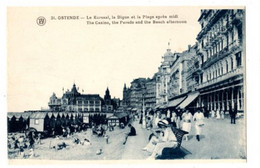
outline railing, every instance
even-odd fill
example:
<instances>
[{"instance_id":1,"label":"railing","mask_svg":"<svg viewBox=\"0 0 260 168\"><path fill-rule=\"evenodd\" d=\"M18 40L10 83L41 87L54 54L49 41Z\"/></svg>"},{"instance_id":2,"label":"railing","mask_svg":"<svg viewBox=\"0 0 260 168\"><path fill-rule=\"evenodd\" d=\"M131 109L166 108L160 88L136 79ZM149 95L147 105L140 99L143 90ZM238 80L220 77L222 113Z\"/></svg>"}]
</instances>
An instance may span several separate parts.
<instances>
[{"instance_id":1,"label":"railing","mask_svg":"<svg viewBox=\"0 0 260 168\"><path fill-rule=\"evenodd\" d=\"M204 82L198 86L198 89L200 89L214 84L225 80L233 77L238 75L242 75L243 73L244 72L242 67L240 67L238 68L233 70L227 73L220 76L218 76L218 77L206 82Z\"/></svg>"},{"instance_id":2,"label":"railing","mask_svg":"<svg viewBox=\"0 0 260 168\"><path fill-rule=\"evenodd\" d=\"M202 65L203 69L204 68L208 67L214 63L215 63L219 60L225 57L228 53L228 46L226 46L226 47L217 53L216 53L212 56L207 59Z\"/></svg>"},{"instance_id":3,"label":"railing","mask_svg":"<svg viewBox=\"0 0 260 168\"><path fill-rule=\"evenodd\" d=\"M49 102L48 105L62 105L62 104L57 102L53 103Z\"/></svg>"},{"instance_id":4,"label":"railing","mask_svg":"<svg viewBox=\"0 0 260 168\"><path fill-rule=\"evenodd\" d=\"M231 20L231 21L233 24L242 23L243 14L242 10L237 10L237 12L232 15Z\"/></svg>"}]
</instances>

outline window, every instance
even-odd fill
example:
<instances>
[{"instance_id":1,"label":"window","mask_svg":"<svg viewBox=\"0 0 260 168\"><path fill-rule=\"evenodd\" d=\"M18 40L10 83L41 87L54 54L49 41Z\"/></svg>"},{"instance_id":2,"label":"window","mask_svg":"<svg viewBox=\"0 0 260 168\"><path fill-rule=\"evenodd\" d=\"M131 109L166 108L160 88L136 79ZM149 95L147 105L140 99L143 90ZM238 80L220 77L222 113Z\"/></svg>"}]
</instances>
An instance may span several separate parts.
<instances>
[{"instance_id":1,"label":"window","mask_svg":"<svg viewBox=\"0 0 260 168\"><path fill-rule=\"evenodd\" d=\"M35 125L39 125L39 119L35 119L34 122Z\"/></svg>"},{"instance_id":2,"label":"window","mask_svg":"<svg viewBox=\"0 0 260 168\"><path fill-rule=\"evenodd\" d=\"M236 59L237 67L240 67L242 65L241 52L238 52L236 55Z\"/></svg>"},{"instance_id":3,"label":"window","mask_svg":"<svg viewBox=\"0 0 260 168\"><path fill-rule=\"evenodd\" d=\"M229 70L228 69L228 61L226 61L226 72L227 74Z\"/></svg>"},{"instance_id":4,"label":"window","mask_svg":"<svg viewBox=\"0 0 260 168\"><path fill-rule=\"evenodd\" d=\"M231 72L233 69L233 58L231 58Z\"/></svg>"},{"instance_id":5,"label":"window","mask_svg":"<svg viewBox=\"0 0 260 168\"><path fill-rule=\"evenodd\" d=\"M67 101L65 100L63 100L63 104L67 104Z\"/></svg>"},{"instance_id":6,"label":"window","mask_svg":"<svg viewBox=\"0 0 260 168\"><path fill-rule=\"evenodd\" d=\"M78 112L79 110L81 113L82 109L83 108L78 108Z\"/></svg>"},{"instance_id":7,"label":"window","mask_svg":"<svg viewBox=\"0 0 260 168\"><path fill-rule=\"evenodd\" d=\"M231 42L235 41L234 40L234 31L232 31L231 34Z\"/></svg>"},{"instance_id":8,"label":"window","mask_svg":"<svg viewBox=\"0 0 260 168\"><path fill-rule=\"evenodd\" d=\"M88 108L84 108L84 111L88 111Z\"/></svg>"}]
</instances>

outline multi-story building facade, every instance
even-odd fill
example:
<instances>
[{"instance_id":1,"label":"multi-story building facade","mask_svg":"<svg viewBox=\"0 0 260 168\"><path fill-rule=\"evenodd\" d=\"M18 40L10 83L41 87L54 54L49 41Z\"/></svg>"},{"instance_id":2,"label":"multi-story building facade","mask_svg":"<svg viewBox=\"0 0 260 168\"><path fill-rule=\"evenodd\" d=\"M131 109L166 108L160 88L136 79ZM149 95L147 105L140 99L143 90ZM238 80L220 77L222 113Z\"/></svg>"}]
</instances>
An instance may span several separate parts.
<instances>
[{"instance_id":1,"label":"multi-story building facade","mask_svg":"<svg viewBox=\"0 0 260 168\"><path fill-rule=\"evenodd\" d=\"M186 93L192 91L190 87L188 86L193 85L192 81L190 81L194 78L188 78L190 69L193 64L194 60L196 57L196 49L195 51L196 45L192 46L192 47L189 45L187 50L182 52L183 53L173 54L175 55L175 59L173 63L171 64L170 69L170 80L168 84L168 94L169 100L170 100L178 96Z\"/></svg>"},{"instance_id":2,"label":"multi-story building facade","mask_svg":"<svg viewBox=\"0 0 260 168\"><path fill-rule=\"evenodd\" d=\"M202 29L197 36L198 44L198 49L197 53L199 57L199 64L197 70L199 72L197 76L199 83L196 88L200 93L197 103L197 107L203 107L209 110L219 110L228 111L231 109L238 109L238 111L244 111L244 60L243 62L244 54L244 24L245 19L244 10L238 9L234 10L201 10L201 15L198 21L200 24Z\"/></svg>"},{"instance_id":3,"label":"multi-story building facade","mask_svg":"<svg viewBox=\"0 0 260 168\"><path fill-rule=\"evenodd\" d=\"M146 108L151 108L151 109L155 108L156 104L156 81L154 76L152 79L150 79L148 78L145 85L145 91L146 89L145 94L144 103Z\"/></svg>"},{"instance_id":4,"label":"multi-story building facade","mask_svg":"<svg viewBox=\"0 0 260 168\"><path fill-rule=\"evenodd\" d=\"M170 48L168 48L166 53L162 56L162 60L163 58L161 65L158 69L158 71L155 75L156 81L156 105L159 106L167 104L168 100L168 84L170 80L170 67L173 62L174 62L175 58L175 55L178 53L174 54L172 53Z\"/></svg>"},{"instance_id":5,"label":"multi-story building facade","mask_svg":"<svg viewBox=\"0 0 260 168\"><path fill-rule=\"evenodd\" d=\"M139 110L141 110L143 106L143 101L142 101L144 98L145 94L146 90L145 92L145 87L146 79L144 78L136 78L138 79L134 79L131 83L131 85L130 90L131 88L130 97L130 107L135 108Z\"/></svg>"},{"instance_id":6,"label":"multi-story building facade","mask_svg":"<svg viewBox=\"0 0 260 168\"><path fill-rule=\"evenodd\" d=\"M53 111L66 111L85 112L101 112L101 102L102 98L97 94L82 94L78 92L75 84L73 84L71 91L66 91L61 98L58 98L54 92L50 99L50 100L48 104L50 109Z\"/></svg>"}]
</instances>

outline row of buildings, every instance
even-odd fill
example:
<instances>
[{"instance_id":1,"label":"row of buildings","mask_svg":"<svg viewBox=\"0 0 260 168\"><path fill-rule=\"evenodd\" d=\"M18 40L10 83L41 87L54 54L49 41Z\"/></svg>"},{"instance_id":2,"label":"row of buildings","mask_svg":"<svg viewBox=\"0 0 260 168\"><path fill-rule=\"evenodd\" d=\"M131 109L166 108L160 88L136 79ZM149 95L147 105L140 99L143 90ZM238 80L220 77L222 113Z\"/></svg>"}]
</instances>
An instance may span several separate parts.
<instances>
[{"instance_id":1,"label":"row of buildings","mask_svg":"<svg viewBox=\"0 0 260 168\"><path fill-rule=\"evenodd\" d=\"M52 96L51 96L48 104L51 111L56 111L85 112L112 112L119 107L120 103L120 100L116 98L111 98L111 96L108 87L105 92L104 98L102 98L97 94L83 94L79 92L77 88L75 83L74 82L72 89L65 92L62 97L58 98L54 92Z\"/></svg>"},{"instance_id":2,"label":"row of buildings","mask_svg":"<svg viewBox=\"0 0 260 168\"><path fill-rule=\"evenodd\" d=\"M193 111L196 108L203 108L209 110L219 110L228 111L233 108L243 113L244 110L244 84L245 64L244 60L245 56L245 11L241 9L236 9L232 10L201 10L201 14L198 21L202 27L196 38L197 42L193 45L189 45L187 50L180 53L173 53L169 47L162 58L162 62L152 79L140 78L133 80L129 89L125 85L123 91L123 105L135 109L150 108L154 109L159 108L188 108Z\"/></svg>"}]
</instances>

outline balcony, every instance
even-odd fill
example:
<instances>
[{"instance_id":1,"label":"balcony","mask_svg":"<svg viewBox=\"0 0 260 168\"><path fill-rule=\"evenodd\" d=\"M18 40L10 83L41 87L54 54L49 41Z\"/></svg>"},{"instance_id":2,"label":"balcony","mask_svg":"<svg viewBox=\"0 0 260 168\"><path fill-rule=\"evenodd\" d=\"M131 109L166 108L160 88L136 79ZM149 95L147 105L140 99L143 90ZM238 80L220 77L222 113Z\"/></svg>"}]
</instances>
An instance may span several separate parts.
<instances>
[{"instance_id":1,"label":"balcony","mask_svg":"<svg viewBox=\"0 0 260 168\"><path fill-rule=\"evenodd\" d=\"M228 52L228 48L226 45L226 47L217 53L210 57L202 64L202 68L204 68L204 69L210 66L226 56L231 52Z\"/></svg>"},{"instance_id":2,"label":"balcony","mask_svg":"<svg viewBox=\"0 0 260 168\"><path fill-rule=\"evenodd\" d=\"M197 40L201 39L205 33L206 34L209 30L210 32L210 30L213 26L219 19L220 18L228 11L226 10L217 10L216 13L215 12L213 16L212 16L208 22L208 24L201 30L197 36Z\"/></svg>"},{"instance_id":3,"label":"balcony","mask_svg":"<svg viewBox=\"0 0 260 168\"><path fill-rule=\"evenodd\" d=\"M53 103L49 102L48 105L51 106L60 106L61 104L61 102L57 102Z\"/></svg>"},{"instance_id":4,"label":"balcony","mask_svg":"<svg viewBox=\"0 0 260 168\"><path fill-rule=\"evenodd\" d=\"M230 52L234 52L239 49L242 49L242 45L240 41L238 40L234 40L233 42L229 44L229 50Z\"/></svg>"},{"instance_id":5,"label":"balcony","mask_svg":"<svg viewBox=\"0 0 260 168\"><path fill-rule=\"evenodd\" d=\"M224 81L228 79L232 78L236 76L243 75L244 72L242 67L240 67L238 68L233 70L227 73L220 76L218 76L218 77L206 82L204 82L197 87L199 89L213 85Z\"/></svg>"},{"instance_id":6,"label":"balcony","mask_svg":"<svg viewBox=\"0 0 260 168\"><path fill-rule=\"evenodd\" d=\"M231 23L237 25L242 23L243 15L243 11L241 10L237 10L231 17Z\"/></svg>"}]
</instances>

